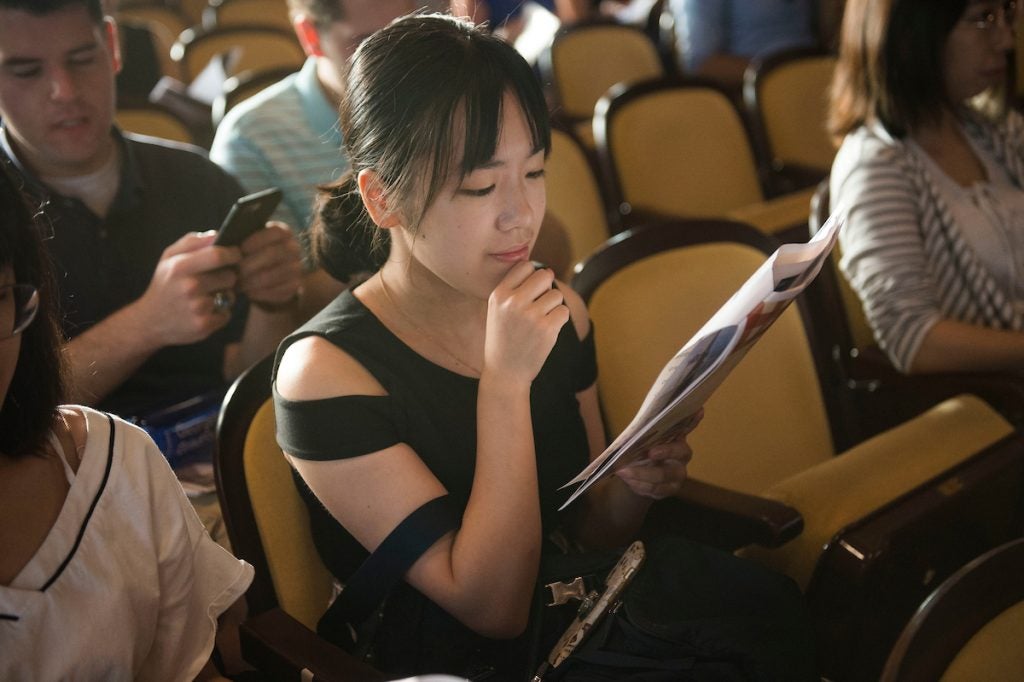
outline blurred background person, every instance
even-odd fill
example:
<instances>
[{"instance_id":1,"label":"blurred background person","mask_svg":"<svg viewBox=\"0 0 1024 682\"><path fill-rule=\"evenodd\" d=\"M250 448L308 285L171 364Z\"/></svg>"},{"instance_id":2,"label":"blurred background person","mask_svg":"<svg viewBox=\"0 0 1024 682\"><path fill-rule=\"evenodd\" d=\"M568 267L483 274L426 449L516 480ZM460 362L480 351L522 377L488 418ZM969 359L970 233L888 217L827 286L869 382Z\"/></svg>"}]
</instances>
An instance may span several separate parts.
<instances>
[{"instance_id":1,"label":"blurred background person","mask_svg":"<svg viewBox=\"0 0 1024 682\"><path fill-rule=\"evenodd\" d=\"M668 4L674 20L677 52L682 72L713 79L737 94L742 86L744 72L751 60L786 49L817 44L817 27L815 23L815 0L669 0Z\"/></svg>"},{"instance_id":2,"label":"blurred background person","mask_svg":"<svg viewBox=\"0 0 1024 682\"><path fill-rule=\"evenodd\" d=\"M899 370L907 372L1024 370L1024 131L1020 115L1003 107L1001 92L1007 81L1008 59L1016 38L1017 4L1010 0L848 0L841 35L839 59L832 88L830 130L842 142L831 171L831 208L847 214L841 237L841 268L859 296L878 343Z\"/></svg>"}]
</instances>

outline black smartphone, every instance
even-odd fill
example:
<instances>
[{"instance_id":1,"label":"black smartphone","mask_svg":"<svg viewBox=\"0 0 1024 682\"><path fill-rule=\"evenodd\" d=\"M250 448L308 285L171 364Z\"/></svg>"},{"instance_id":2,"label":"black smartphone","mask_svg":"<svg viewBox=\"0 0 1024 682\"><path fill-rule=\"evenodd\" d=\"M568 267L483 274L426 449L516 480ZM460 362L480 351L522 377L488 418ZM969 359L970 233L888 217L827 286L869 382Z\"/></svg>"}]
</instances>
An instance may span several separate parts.
<instances>
[{"instance_id":1,"label":"black smartphone","mask_svg":"<svg viewBox=\"0 0 1024 682\"><path fill-rule=\"evenodd\" d=\"M263 228L282 198L282 192L277 188L271 188L244 196L238 199L230 210L218 231L214 244L222 246L239 246L245 239L258 230Z\"/></svg>"}]
</instances>

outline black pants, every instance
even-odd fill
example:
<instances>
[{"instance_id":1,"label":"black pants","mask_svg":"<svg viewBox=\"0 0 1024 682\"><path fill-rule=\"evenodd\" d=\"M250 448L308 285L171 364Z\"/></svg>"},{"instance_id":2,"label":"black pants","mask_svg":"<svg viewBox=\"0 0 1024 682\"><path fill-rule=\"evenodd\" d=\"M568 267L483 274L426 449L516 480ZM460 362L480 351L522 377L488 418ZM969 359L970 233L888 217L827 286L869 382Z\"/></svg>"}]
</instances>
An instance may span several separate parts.
<instances>
[{"instance_id":1,"label":"black pants","mask_svg":"<svg viewBox=\"0 0 1024 682\"><path fill-rule=\"evenodd\" d=\"M647 560L623 597L624 604L611 623L584 648L590 651L616 652L662 660L678 660L680 667L659 677L656 671L617 668L581 660L560 666L551 679L578 680L626 679L645 680L817 680L812 633L801 593L793 581L747 560L681 538L665 537L647 543ZM377 666L391 675L446 673L474 679L516 682L530 677L574 616L573 608L535 607L534 630L515 640L495 641L477 636L406 585L391 597L379 635ZM591 571L604 575L618 557L616 553L546 557L542 570L552 568L562 578ZM596 659L608 658L599 652Z\"/></svg>"}]
</instances>

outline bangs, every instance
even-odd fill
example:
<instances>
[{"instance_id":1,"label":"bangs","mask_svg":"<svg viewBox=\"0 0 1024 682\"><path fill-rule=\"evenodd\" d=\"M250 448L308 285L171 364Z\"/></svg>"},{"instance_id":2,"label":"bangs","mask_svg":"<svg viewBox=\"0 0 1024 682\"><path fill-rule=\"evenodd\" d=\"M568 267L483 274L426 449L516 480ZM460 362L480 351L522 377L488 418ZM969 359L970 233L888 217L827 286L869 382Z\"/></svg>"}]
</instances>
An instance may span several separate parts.
<instances>
[{"instance_id":1,"label":"bangs","mask_svg":"<svg viewBox=\"0 0 1024 682\"><path fill-rule=\"evenodd\" d=\"M463 100L465 123L464 151L459 170L463 177L493 159L501 133L501 127L506 90L513 95L522 112L530 130L532 150L539 151L543 149L546 157L550 150L550 131L543 102L531 102L531 91L520 88L518 83L510 81L500 82L495 78L478 81Z\"/></svg>"},{"instance_id":2,"label":"bangs","mask_svg":"<svg viewBox=\"0 0 1024 682\"><path fill-rule=\"evenodd\" d=\"M346 152L352 163L353 178L365 169L373 169L410 230L416 230L424 213L450 181L461 181L469 173L493 160L501 132L503 101L508 93L523 113L535 151L550 151L550 132L546 104L540 84L531 67L513 47L466 22L447 15L414 13L371 35L355 52L340 110L340 120Z\"/></svg>"},{"instance_id":3,"label":"bangs","mask_svg":"<svg viewBox=\"0 0 1024 682\"><path fill-rule=\"evenodd\" d=\"M427 181L426 204L432 203L446 182L454 175L460 181L468 174L491 161L495 154L501 132L505 94L510 92L522 112L530 132L532 150L543 150L546 157L550 151L550 128L546 105L536 77L528 65L516 53L503 49L503 45L482 44L473 46L475 53L463 62L465 68L453 76L449 86L452 93L461 93L462 97L443 97L439 99L446 105L434 120L451 121L435 138L431 178Z\"/></svg>"}]
</instances>

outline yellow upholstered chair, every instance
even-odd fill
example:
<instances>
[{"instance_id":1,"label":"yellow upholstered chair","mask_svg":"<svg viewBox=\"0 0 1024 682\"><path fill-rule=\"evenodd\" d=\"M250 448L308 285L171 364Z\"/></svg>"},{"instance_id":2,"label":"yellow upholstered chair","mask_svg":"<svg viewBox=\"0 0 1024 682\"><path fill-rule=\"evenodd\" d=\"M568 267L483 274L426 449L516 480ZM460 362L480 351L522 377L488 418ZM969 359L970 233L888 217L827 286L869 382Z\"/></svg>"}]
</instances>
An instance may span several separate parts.
<instances>
[{"instance_id":1,"label":"yellow upholstered chair","mask_svg":"<svg viewBox=\"0 0 1024 682\"><path fill-rule=\"evenodd\" d=\"M555 219L563 228L569 243L569 271L559 274L564 278L571 277L571 267L585 258L611 236L605 205L597 178L584 150L571 134L557 129L552 129L552 148L545 167L545 178L547 193L547 214Z\"/></svg>"},{"instance_id":2,"label":"yellow upholstered chair","mask_svg":"<svg viewBox=\"0 0 1024 682\"><path fill-rule=\"evenodd\" d=\"M641 29L605 21L594 21L566 26L557 33L549 49L542 53L539 64L544 82L550 86L553 95L555 115L567 122L585 145L592 147L593 141L590 123L596 102L610 87L619 83L629 83L661 76L664 70L656 45Z\"/></svg>"},{"instance_id":3,"label":"yellow upholstered chair","mask_svg":"<svg viewBox=\"0 0 1024 682\"><path fill-rule=\"evenodd\" d=\"M803 530L795 538L772 547L747 546L743 553L793 578L806 592L818 625L824 670L829 677L846 666L864 665L876 675L901 626L931 588L918 582L899 583L898 599L883 585L862 585L843 576L870 574L898 541L873 526L857 535L845 535L887 509L890 526L904 532L897 520L918 502L936 499L972 510L961 470L1001 453L1000 467L1011 488L998 498L1007 518L992 535L997 536L1020 515L1006 499L1024 495L1024 442L998 413L974 396L959 396L837 455L833 433L842 428L846 405L841 392L823 389L820 358L808 335L803 304L799 298L770 328L706 403L704 420L688 439L695 453L681 498L707 507L711 485L795 508L803 516ZM661 368L774 250L775 242L750 226L724 221L692 221L675 226L644 228L620 234L582 265L572 283L587 301L595 327L601 401L609 432L616 435L629 423ZM932 570L940 579L995 540L986 532L942 526L916 537L917 556L936 560ZM835 591L849 598L865 593L864 603L884 609L883 622L864 635L851 636L851 629L864 628L866 617L853 606L832 610ZM854 566L846 574L835 568L835 553L850 554ZM746 514L742 506L724 498L720 504L737 515ZM921 517L934 520L940 512L926 505ZM969 535L974 544L965 549L960 545ZM890 544L875 547L880 534Z\"/></svg>"},{"instance_id":4,"label":"yellow upholstered chair","mask_svg":"<svg viewBox=\"0 0 1024 682\"><path fill-rule=\"evenodd\" d=\"M218 449L215 461L219 498L232 547L236 555L255 566L255 578L245 597L250 616L241 627L243 655L249 663L278 679L297 678L299 671L307 670L319 679L360 680L384 679L380 674L315 635L316 625L334 595L334 579L322 562L312 540L307 509L296 488L290 467L276 441L270 378L273 358L268 357L239 376L225 397L218 425Z\"/></svg>"},{"instance_id":5,"label":"yellow upholstered chair","mask_svg":"<svg viewBox=\"0 0 1024 682\"><path fill-rule=\"evenodd\" d=\"M905 629L889 657L881 678L882 682L958 682L1024 680L1024 650L1021 646L1024 620L1024 538L1019 538L989 551L968 564L944 581L922 606Z\"/></svg>"},{"instance_id":6,"label":"yellow upholstered chair","mask_svg":"<svg viewBox=\"0 0 1024 682\"><path fill-rule=\"evenodd\" d=\"M835 56L812 47L780 52L752 62L746 71L743 96L761 163L770 176L776 191L783 192L814 185L829 172L835 150L826 129L829 89L836 60Z\"/></svg>"},{"instance_id":7,"label":"yellow upholstered chair","mask_svg":"<svg viewBox=\"0 0 1024 682\"><path fill-rule=\"evenodd\" d=\"M125 131L191 144L198 144L196 133L187 122L166 107L143 100L126 101L122 100L118 104L115 114L116 124Z\"/></svg>"},{"instance_id":8,"label":"yellow upholstered chair","mask_svg":"<svg viewBox=\"0 0 1024 682\"><path fill-rule=\"evenodd\" d=\"M616 86L597 102L593 123L596 147L613 201L627 225L641 224L654 216L683 218L724 217L739 209L750 209L744 218L773 234L807 222L811 192L796 198L766 199L751 140L740 113L724 90L709 81L668 78L641 82L630 86Z\"/></svg>"},{"instance_id":9,"label":"yellow upholstered chair","mask_svg":"<svg viewBox=\"0 0 1024 682\"><path fill-rule=\"evenodd\" d=\"M171 58L170 51L173 44L182 31L190 26L190 22L179 9L171 6L135 0L128 2L121 2L118 6L116 14L118 22L121 26L132 25L145 27L152 36L153 45L160 63L162 73L167 76L181 80L180 65ZM133 55L124 53L124 45L122 45L122 59L131 59Z\"/></svg>"},{"instance_id":10,"label":"yellow upholstered chair","mask_svg":"<svg viewBox=\"0 0 1024 682\"><path fill-rule=\"evenodd\" d=\"M262 71L287 66L298 71L305 59L305 55L293 32L264 26L233 25L221 28L217 27L210 29L190 28L181 33L171 50L171 57L181 65L181 69L186 79L190 80L196 77L212 59L230 54L226 70L228 76L248 71Z\"/></svg>"},{"instance_id":11,"label":"yellow upholstered chair","mask_svg":"<svg viewBox=\"0 0 1024 682\"><path fill-rule=\"evenodd\" d=\"M236 25L261 25L291 31L292 27L286 0L210 0L208 7L203 11L203 25L208 28Z\"/></svg>"},{"instance_id":12,"label":"yellow upholstered chair","mask_svg":"<svg viewBox=\"0 0 1024 682\"><path fill-rule=\"evenodd\" d=\"M117 4L116 17L118 21L124 20L141 22L157 27L160 34L171 39L165 44L169 46L178 35L193 23L177 6L161 4L147 0L124 0Z\"/></svg>"}]
</instances>

